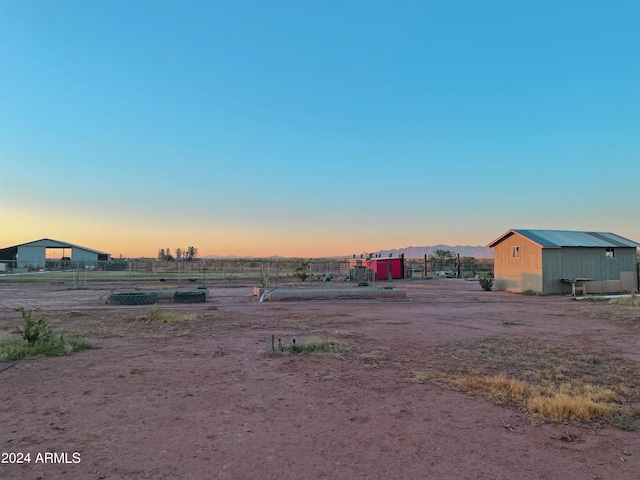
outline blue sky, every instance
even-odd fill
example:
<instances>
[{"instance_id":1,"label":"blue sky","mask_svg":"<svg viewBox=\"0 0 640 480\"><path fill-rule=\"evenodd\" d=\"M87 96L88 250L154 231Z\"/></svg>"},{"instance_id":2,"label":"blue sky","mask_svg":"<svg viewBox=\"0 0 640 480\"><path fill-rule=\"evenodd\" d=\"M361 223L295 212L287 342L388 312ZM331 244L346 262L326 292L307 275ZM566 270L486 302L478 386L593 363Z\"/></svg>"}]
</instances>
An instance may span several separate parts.
<instances>
[{"instance_id":1,"label":"blue sky","mask_svg":"<svg viewBox=\"0 0 640 480\"><path fill-rule=\"evenodd\" d=\"M640 3L633 1L506 1L338 2L0 1L0 164L4 179L0 192L0 247L50 237L126 256L154 256L159 248L196 246L201 254L323 256L438 243L484 245L511 228L546 228L611 231L640 242L638 211L640 132Z\"/></svg>"}]
</instances>

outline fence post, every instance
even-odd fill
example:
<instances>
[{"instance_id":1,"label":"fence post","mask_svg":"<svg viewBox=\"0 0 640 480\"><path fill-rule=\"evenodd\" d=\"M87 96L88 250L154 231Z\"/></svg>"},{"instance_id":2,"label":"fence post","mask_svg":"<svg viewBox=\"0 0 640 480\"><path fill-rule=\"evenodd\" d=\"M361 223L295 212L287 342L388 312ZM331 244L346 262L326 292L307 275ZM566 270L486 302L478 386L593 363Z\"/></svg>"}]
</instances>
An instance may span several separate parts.
<instances>
[{"instance_id":1,"label":"fence post","mask_svg":"<svg viewBox=\"0 0 640 480\"><path fill-rule=\"evenodd\" d=\"M203 286L206 286L206 259L203 263Z\"/></svg>"}]
</instances>

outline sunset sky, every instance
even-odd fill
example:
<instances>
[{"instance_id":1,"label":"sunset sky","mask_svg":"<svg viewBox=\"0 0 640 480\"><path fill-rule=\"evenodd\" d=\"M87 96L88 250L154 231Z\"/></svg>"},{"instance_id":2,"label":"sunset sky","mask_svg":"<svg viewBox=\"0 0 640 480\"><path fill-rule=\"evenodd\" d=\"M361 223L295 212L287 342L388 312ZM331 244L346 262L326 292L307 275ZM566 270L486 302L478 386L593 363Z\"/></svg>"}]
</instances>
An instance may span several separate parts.
<instances>
[{"instance_id":1,"label":"sunset sky","mask_svg":"<svg viewBox=\"0 0 640 480\"><path fill-rule=\"evenodd\" d=\"M423 245L485 245L511 228L610 231L640 242L640 1L596 1L342 1L68 1L0 0L0 248L48 237L123 256L155 256L159 248L196 246L200 254L317 257Z\"/></svg>"}]
</instances>

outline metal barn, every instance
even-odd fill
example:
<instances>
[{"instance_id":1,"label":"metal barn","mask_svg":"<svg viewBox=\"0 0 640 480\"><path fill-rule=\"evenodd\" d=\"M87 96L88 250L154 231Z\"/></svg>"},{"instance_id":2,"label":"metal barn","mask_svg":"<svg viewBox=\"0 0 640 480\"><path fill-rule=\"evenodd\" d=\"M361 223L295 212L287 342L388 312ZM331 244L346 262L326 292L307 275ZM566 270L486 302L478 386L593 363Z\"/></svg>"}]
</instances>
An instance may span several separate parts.
<instances>
[{"instance_id":1,"label":"metal barn","mask_svg":"<svg viewBox=\"0 0 640 480\"><path fill-rule=\"evenodd\" d=\"M77 265L95 266L98 261L105 261L109 260L110 254L65 242L45 238L39 240L0 249L0 261L10 261L19 269L42 269L46 268L47 263L53 260L64 261ZM51 251L53 251L53 257Z\"/></svg>"},{"instance_id":2,"label":"metal barn","mask_svg":"<svg viewBox=\"0 0 640 480\"><path fill-rule=\"evenodd\" d=\"M612 233L579 231L511 229L486 246L494 249L494 289L516 292L521 292L529 290L546 294L576 293L576 285L583 293L598 294L638 291L639 279L637 249L640 245L636 242Z\"/></svg>"}]
</instances>

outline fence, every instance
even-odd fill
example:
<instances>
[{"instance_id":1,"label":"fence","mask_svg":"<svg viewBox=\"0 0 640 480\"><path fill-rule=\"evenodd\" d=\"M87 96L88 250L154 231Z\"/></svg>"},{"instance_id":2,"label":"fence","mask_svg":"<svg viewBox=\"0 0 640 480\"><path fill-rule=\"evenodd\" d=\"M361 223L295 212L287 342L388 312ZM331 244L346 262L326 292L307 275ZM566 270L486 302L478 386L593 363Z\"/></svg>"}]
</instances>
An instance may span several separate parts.
<instances>
[{"instance_id":1,"label":"fence","mask_svg":"<svg viewBox=\"0 0 640 480\"><path fill-rule=\"evenodd\" d=\"M432 278L473 278L480 276L492 274L493 270L493 259L478 259L470 257L461 257L458 263L458 259L441 260L429 257L421 259L405 259L405 268L412 268L413 272L413 277Z\"/></svg>"},{"instance_id":2,"label":"fence","mask_svg":"<svg viewBox=\"0 0 640 480\"><path fill-rule=\"evenodd\" d=\"M31 262L11 260L0 260L0 282L16 281L33 282L60 281L66 283L73 281L74 285L80 281L141 280L173 281L198 284L204 284L208 281L221 281L225 282L250 281L256 283L265 282L276 283L280 281L295 279L294 272L301 265L301 260L287 259L270 260L250 259L206 259L190 261L163 261L151 259L116 259L108 261L74 261L57 259L40 262ZM338 280L343 275L342 262L337 260L309 261L306 271L308 281Z\"/></svg>"},{"instance_id":3,"label":"fence","mask_svg":"<svg viewBox=\"0 0 640 480\"><path fill-rule=\"evenodd\" d=\"M20 264L14 260L0 260L0 282L13 281L23 282L54 281L84 285L89 281L130 280L151 280L201 284L213 281L230 283L244 281L275 284L296 280L295 272L303 264L301 259L205 259L190 261L165 261L150 259L114 259L107 261L77 261L54 259L41 262L24 262ZM346 259L309 260L305 271L308 282L340 281L349 278L350 273ZM405 259L405 270L414 278L431 278L440 276L453 277L458 276L458 265L454 262L444 263L427 257L427 259ZM493 267L493 260L466 259L460 262L459 271L460 277L466 278L491 272Z\"/></svg>"}]
</instances>

